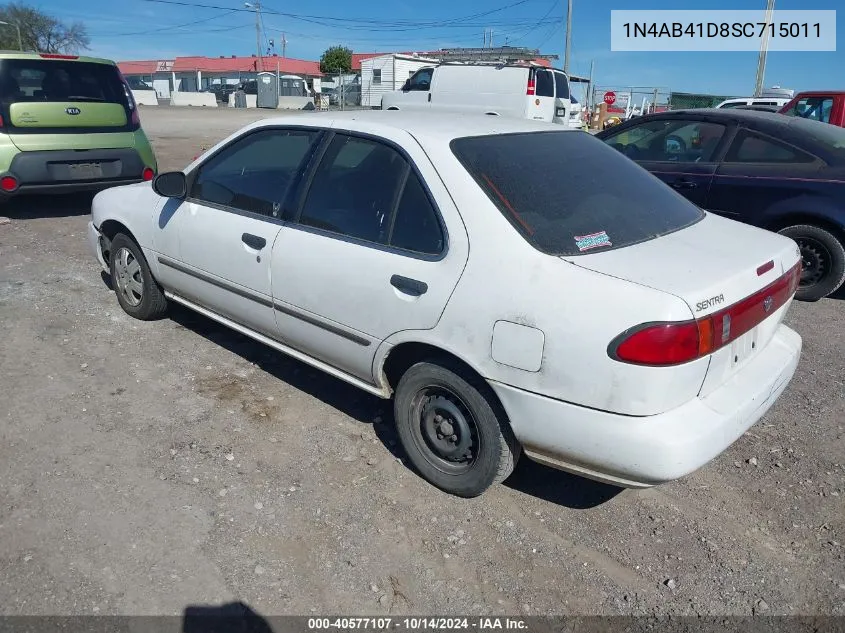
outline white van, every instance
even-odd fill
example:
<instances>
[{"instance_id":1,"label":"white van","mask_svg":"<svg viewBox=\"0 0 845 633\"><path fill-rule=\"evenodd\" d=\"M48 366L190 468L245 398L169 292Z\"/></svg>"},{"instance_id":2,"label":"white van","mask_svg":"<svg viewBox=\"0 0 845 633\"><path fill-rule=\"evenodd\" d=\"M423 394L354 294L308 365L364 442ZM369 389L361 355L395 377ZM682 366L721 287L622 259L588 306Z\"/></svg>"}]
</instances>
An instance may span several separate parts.
<instances>
[{"instance_id":1,"label":"white van","mask_svg":"<svg viewBox=\"0 0 845 633\"><path fill-rule=\"evenodd\" d=\"M781 107L787 104L792 99L788 98L766 97L760 97L750 98L737 98L725 100L715 107L719 109L728 108L733 108L747 106L760 106Z\"/></svg>"},{"instance_id":2,"label":"white van","mask_svg":"<svg viewBox=\"0 0 845 633\"><path fill-rule=\"evenodd\" d=\"M536 65L465 63L445 63L420 69L411 76L400 90L387 93L382 98L382 110L424 110L433 109L469 113L478 113L568 124L570 107L569 82L564 72Z\"/></svg>"}]
</instances>

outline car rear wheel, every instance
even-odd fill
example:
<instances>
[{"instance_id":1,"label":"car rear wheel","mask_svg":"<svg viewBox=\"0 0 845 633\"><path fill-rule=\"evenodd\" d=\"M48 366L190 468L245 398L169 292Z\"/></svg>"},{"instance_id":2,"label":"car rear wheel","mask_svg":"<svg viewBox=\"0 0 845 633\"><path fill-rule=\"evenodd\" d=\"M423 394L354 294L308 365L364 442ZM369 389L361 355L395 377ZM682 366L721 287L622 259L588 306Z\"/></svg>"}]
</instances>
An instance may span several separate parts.
<instances>
[{"instance_id":1,"label":"car rear wheel","mask_svg":"<svg viewBox=\"0 0 845 633\"><path fill-rule=\"evenodd\" d=\"M111 242L110 261L111 281L119 303L125 312L135 318L142 320L151 320L159 318L164 315L167 309L167 301L161 289L153 277L141 249L136 242L124 234L118 233Z\"/></svg>"},{"instance_id":2,"label":"car rear wheel","mask_svg":"<svg viewBox=\"0 0 845 633\"><path fill-rule=\"evenodd\" d=\"M781 229L779 233L791 238L799 245L802 261L802 271L796 298L803 301L817 301L837 291L845 281L845 248L840 240L828 230L812 225L796 225Z\"/></svg>"},{"instance_id":3,"label":"car rear wheel","mask_svg":"<svg viewBox=\"0 0 845 633\"><path fill-rule=\"evenodd\" d=\"M499 406L485 382L447 362L419 362L408 369L399 381L394 398L395 417L400 441L412 464L423 477L442 490L463 497L476 497L494 484L502 481L510 475L520 454L520 448Z\"/></svg>"}]
</instances>

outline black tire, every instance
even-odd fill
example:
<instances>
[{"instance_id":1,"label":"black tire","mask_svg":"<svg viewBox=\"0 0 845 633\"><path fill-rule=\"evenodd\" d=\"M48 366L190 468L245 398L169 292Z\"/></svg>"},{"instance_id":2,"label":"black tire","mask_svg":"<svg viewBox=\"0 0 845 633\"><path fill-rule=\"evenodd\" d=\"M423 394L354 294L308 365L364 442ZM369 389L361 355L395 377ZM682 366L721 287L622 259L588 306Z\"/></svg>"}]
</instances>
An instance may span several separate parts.
<instances>
[{"instance_id":1,"label":"black tire","mask_svg":"<svg viewBox=\"0 0 845 633\"><path fill-rule=\"evenodd\" d=\"M839 238L826 229L812 225L797 225L783 228L779 233L792 239L798 244L804 267L796 298L802 301L817 301L837 291L845 281L845 248Z\"/></svg>"},{"instance_id":2,"label":"black tire","mask_svg":"<svg viewBox=\"0 0 845 633\"><path fill-rule=\"evenodd\" d=\"M425 361L412 365L400 379L394 398L395 419L400 440L411 463L424 478L443 491L462 497L476 497L493 485L506 479L513 470L521 451L503 412L484 381L449 362ZM452 428L451 439L439 439L439 431ZM443 453L450 450L458 452L447 459Z\"/></svg>"},{"instance_id":3,"label":"black tire","mask_svg":"<svg viewBox=\"0 0 845 633\"><path fill-rule=\"evenodd\" d=\"M162 317L167 312L167 300L158 284L152 275L148 264L141 249L133 239L119 232L111 242L109 261L112 286L123 310L132 317L141 320L154 320ZM127 287L133 281L141 286L139 292ZM128 265L123 261L124 253L128 254ZM137 262L137 271L131 262Z\"/></svg>"}]
</instances>

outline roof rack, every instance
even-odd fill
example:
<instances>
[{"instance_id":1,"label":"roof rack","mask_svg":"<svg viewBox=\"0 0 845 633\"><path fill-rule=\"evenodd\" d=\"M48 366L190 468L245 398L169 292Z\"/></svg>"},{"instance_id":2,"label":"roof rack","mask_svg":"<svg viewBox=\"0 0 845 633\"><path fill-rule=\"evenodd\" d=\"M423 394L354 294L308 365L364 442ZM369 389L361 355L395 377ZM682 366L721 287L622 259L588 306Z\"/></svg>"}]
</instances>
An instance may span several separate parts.
<instances>
[{"instance_id":1,"label":"roof rack","mask_svg":"<svg viewBox=\"0 0 845 633\"><path fill-rule=\"evenodd\" d=\"M538 49L531 49L520 47L513 47L506 46L493 48L465 48L443 49L434 55L443 62L471 62L476 63L486 61L496 63L532 62L538 59L542 59L550 61L558 59L558 55L541 55Z\"/></svg>"}]
</instances>

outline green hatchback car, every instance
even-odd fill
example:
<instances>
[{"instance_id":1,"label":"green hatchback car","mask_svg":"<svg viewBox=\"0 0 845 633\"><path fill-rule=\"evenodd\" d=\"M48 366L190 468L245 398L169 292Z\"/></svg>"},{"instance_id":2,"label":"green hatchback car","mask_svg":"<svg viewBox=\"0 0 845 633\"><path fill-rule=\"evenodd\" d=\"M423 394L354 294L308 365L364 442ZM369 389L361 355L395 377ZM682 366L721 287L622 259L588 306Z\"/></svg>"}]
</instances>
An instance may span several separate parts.
<instances>
[{"instance_id":1,"label":"green hatchback car","mask_svg":"<svg viewBox=\"0 0 845 633\"><path fill-rule=\"evenodd\" d=\"M138 109L129 86L113 61L67 55L1 52L0 57L0 203L15 195L30 193L63 193L82 190L99 190L114 186L152 180L156 173L157 167L153 150L141 127Z\"/></svg>"}]
</instances>

